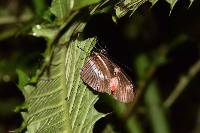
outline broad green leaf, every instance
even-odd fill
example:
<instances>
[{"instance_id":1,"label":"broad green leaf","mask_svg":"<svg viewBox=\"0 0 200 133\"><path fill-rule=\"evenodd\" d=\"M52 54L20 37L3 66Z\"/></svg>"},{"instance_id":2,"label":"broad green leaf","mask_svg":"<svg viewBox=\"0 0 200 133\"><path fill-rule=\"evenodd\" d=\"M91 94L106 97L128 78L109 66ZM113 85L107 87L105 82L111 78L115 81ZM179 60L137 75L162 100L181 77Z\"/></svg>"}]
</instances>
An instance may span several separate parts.
<instances>
[{"instance_id":1,"label":"broad green leaf","mask_svg":"<svg viewBox=\"0 0 200 133\"><path fill-rule=\"evenodd\" d=\"M73 10L76 10L90 5L93 4L97 3L103 0L53 0L50 10L54 15L60 19L64 19L65 18L69 15L71 14L69 13Z\"/></svg>"},{"instance_id":2,"label":"broad green leaf","mask_svg":"<svg viewBox=\"0 0 200 133\"><path fill-rule=\"evenodd\" d=\"M116 3L115 7L116 16L119 18L123 17L125 15L130 11L131 11L131 15L137 10L139 6L140 6L148 0L122 0L117 4Z\"/></svg>"},{"instance_id":3,"label":"broad green leaf","mask_svg":"<svg viewBox=\"0 0 200 133\"><path fill-rule=\"evenodd\" d=\"M74 0L53 0L52 5L51 3L50 11L59 19L63 19L67 17L70 13L72 8L73 8Z\"/></svg>"},{"instance_id":4,"label":"broad green leaf","mask_svg":"<svg viewBox=\"0 0 200 133\"><path fill-rule=\"evenodd\" d=\"M103 0L74 0L74 5L73 9L79 9L89 5L97 3Z\"/></svg>"},{"instance_id":5,"label":"broad green leaf","mask_svg":"<svg viewBox=\"0 0 200 133\"><path fill-rule=\"evenodd\" d=\"M73 23L67 31L63 34L59 40L59 43L62 44L63 44L70 41L72 35L75 34L79 34L80 35L81 31L82 33L84 28L85 28L86 23L85 22L81 22L77 21Z\"/></svg>"},{"instance_id":6,"label":"broad green leaf","mask_svg":"<svg viewBox=\"0 0 200 133\"><path fill-rule=\"evenodd\" d=\"M96 42L96 38L91 38L84 41L78 41L76 40L71 42L67 45L61 45L57 46L54 50L53 58L48 70L43 73L36 86L28 85L24 88L25 90L25 101L28 107L27 112L23 112L23 116L27 127L27 133L85 133L91 133L95 122L99 119L106 115L96 111L94 107L95 102L98 100L98 95L96 95L90 90L87 87L83 82L80 77L80 71L84 64L89 52L90 52Z\"/></svg>"}]
</instances>

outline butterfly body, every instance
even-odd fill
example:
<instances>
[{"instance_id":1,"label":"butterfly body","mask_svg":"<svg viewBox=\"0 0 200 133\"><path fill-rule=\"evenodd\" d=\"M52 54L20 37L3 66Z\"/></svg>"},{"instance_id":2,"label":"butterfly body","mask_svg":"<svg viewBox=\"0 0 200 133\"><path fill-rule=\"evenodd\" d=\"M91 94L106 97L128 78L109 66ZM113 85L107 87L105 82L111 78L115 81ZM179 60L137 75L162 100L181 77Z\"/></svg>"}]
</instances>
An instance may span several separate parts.
<instances>
[{"instance_id":1,"label":"butterfly body","mask_svg":"<svg viewBox=\"0 0 200 133\"><path fill-rule=\"evenodd\" d=\"M134 86L131 80L130 79L119 66L114 63L106 56L103 53L93 52L92 53L88 60L83 67L81 71L81 77L84 82L88 85L95 90L99 92L105 92L112 95L115 99L120 101L123 102L132 102L135 96Z\"/></svg>"},{"instance_id":2,"label":"butterfly body","mask_svg":"<svg viewBox=\"0 0 200 133\"><path fill-rule=\"evenodd\" d=\"M117 77L114 77L110 79L109 85L109 89L110 89L112 94L116 91L119 83L118 84L118 80Z\"/></svg>"}]
</instances>

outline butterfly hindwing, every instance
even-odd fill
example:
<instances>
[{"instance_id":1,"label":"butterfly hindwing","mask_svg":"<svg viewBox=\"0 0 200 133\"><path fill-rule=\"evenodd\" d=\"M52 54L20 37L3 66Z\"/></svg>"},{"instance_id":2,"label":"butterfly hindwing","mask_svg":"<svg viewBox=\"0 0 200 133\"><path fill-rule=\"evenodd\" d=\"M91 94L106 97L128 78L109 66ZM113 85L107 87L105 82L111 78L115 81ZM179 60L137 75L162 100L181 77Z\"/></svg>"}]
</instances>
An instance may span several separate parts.
<instances>
[{"instance_id":1,"label":"butterfly hindwing","mask_svg":"<svg viewBox=\"0 0 200 133\"><path fill-rule=\"evenodd\" d=\"M131 80L127 77L129 76L125 75L123 71L121 70L117 72L116 75L116 76L118 80L118 86L116 90L113 94L114 98L122 102L129 102L133 101L133 100L135 96L134 87L132 82L131 84ZM119 69L118 67L117 69Z\"/></svg>"},{"instance_id":2,"label":"butterfly hindwing","mask_svg":"<svg viewBox=\"0 0 200 133\"><path fill-rule=\"evenodd\" d=\"M122 102L129 102L133 101L134 97L135 97L134 86L131 80L119 66L114 63L103 54L99 53L100 56L104 62L107 67L108 71L110 72L111 78L110 80L116 78L117 81L115 81L117 85L116 84L116 89L112 94L116 100L118 100ZM111 92L110 90L107 92ZM110 84L110 81L109 82Z\"/></svg>"}]
</instances>

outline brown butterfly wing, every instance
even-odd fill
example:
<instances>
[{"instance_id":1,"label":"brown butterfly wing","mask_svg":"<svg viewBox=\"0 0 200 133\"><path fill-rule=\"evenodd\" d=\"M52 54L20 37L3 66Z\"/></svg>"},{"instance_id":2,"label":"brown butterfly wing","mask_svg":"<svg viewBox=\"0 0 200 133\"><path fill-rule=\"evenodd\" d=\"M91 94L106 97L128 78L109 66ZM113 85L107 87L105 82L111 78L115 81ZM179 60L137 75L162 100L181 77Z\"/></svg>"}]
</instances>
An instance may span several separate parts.
<instances>
[{"instance_id":1,"label":"brown butterfly wing","mask_svg":"<svg viewBox=\"0 0 200 133\"><path fill-rule=\"evenodd\" d=\"M135 96L134 86L129 77L126 75L125 74L121 69L120 71L116 73L116 76L118 80L118 86L116 90L113 94L114 98L122 102L126 102L125 103L133 101L133 100Z\"/></svg>"},{"instance_id":2,"label":"brown butterfly wing","mask_svg":"<svg viewBox=\"0 0 200 133\"><path fill-rule=\"evenodd\" d=\"M110 73L104 68L105 66L104 62L102 62L102 61L98 55L99 54L95 52L94 51L88 60L84 65L81 71L81 76L82 80L92 88L97 91L100 92L107 92L107 90L109 83Z\"/></svg>"},{"instance_id":3,"label":"brown butterfly wing","mask_svg":"<svg viewBox=\"0 0 200 133\"><path fill-rule=\"evenodd\" d=\"M124 71L119 68L119 66L114 63L108 58L103 54L95 52L93 52L89 59L83 67L81 72L81 76L83 80L83 81L95 90L99 92L106 92L113 95L114 98L119 101L124 102L132 102L135 96L134 87L130 79L127 75L125 75ZM111 81L112 78L117 78L117 86L115 91L111 93L111 89L109 85ZM117 73L116 71L117 69Z\"/></svg>"},{"instance_id":4,"label":"brown butterfly wing","mask_svg":"<svg viewBox=\"0 0 200 133\"><path fill-rule=\"evenodd\" d=\"M118 83L117 89L112 93L114 98L119 101L124 102L129 102L133 101L133 100L135 96L134 86L130 78L126 75L124 71L120 69L120 67L114 63L112 61L102 54L100 54L102 59L106 65L108 69L108 70L111 74L112 79L113 77L117 77ZM108 87L108 92L111 92L111 89L110 91ZM117 70L117 72L114 71Z\"/></svg>"},{"instance_id":5,"label":"brown butterfly wing","mask_svg":"<svg viewBox=\"0 0 200 133\"><path fill-rule=\"evenodd\" d=\"M112 61L103 54L101 53L94 52L94 53L99 60L98 62L102 62L97 65L99 65L99 69L102 71L103 75L105 75L107 78L107 89L106 87L104 92L109 93L107 94L111 94L112 93L110 88L109 87L110 81L113 76L114 78L114 69L115 67Z\"/></svg>"}]
</instances>

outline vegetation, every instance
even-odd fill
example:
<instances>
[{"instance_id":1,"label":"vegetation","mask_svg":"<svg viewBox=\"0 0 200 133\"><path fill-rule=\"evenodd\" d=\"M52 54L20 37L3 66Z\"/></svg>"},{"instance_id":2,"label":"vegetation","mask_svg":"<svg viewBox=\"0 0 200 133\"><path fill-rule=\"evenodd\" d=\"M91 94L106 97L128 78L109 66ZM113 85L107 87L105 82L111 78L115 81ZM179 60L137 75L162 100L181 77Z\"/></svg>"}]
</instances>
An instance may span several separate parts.
<instances>
[{"instance_id":1,"label":"vegetation","mask_svg":"<svg viewBox=\"0 0 200 133\"><path fill-rule=\"evenodd\" d=\"M97 132L109 133L113 132L142 133L148 132L159 133L182 132L191 132L196 133L200 131L198 121L200 117L199 108L199 73L200 69L199 46L199 26L200 18L198 14L200 2L196 0L185 0L181 1L175 0L117 0L113 1L109 0L53 0L49 2L45 0L20 1L14 0L1 2L0 15L0 93L0 123L4 123L0 128L0 132L6 132L10 131L21 132L30 132L53 133L57 132L70 133L86 133ZM118 102L108 95L95 92L90 88L84 84L80 77L80 71L92 50L97 50L103 48L107 48L108 53L113 61L121 66L133 80L135 85L137 95L133 102L127 104Z\"/></svg>"}]
</instances>

